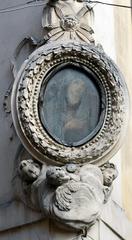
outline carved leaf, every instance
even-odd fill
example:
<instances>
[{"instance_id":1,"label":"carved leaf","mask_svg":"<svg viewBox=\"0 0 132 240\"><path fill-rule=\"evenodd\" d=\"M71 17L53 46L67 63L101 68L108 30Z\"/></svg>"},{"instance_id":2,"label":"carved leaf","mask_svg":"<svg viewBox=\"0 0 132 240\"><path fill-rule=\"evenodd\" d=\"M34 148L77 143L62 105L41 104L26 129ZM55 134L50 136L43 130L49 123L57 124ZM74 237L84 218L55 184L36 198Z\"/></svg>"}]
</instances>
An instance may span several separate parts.
<instances>
[{"instance_id":1,"label":"carved leaf","mask_svg":"<svg viewBox=\"0 0 132 240\"><path fill-rule=\"evenodd\" d=\"M57 188L55 196L55 204L58 208L59 210L64 211L69 211L71 209L72 195L74 192L78 191L78 190L80 186L78 182L73 181L69 181L69 182Z\"/></svg>"},{"instance_id":2,"label":"carved leaf","mask_svg":"<svg viewBox=\"0 0 132 240\"><path fill-rule=\"evenodd\" d=\"M58 210L65 211L69 211L70 209L70 204L72 199L71 192L68 188L69 187L65 185L61 185L63 186L58 187L56 191L55 200L55 205L60 209Z\"/></svg>"}]
</instances>

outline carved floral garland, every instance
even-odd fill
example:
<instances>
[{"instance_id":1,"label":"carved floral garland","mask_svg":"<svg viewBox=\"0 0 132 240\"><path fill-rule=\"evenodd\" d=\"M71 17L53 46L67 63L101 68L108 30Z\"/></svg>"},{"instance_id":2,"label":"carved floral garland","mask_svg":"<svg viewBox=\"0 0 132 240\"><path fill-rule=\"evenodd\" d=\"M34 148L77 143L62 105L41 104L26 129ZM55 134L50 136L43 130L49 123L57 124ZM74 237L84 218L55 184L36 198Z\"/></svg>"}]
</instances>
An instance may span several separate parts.
<instances>
[{"instance_id":1,"label":"carved floral garland","mask_svg":"<svg viewBox=\"0 0 132 240\"><path fill-rule=\"evenodd\" d=\"M12 100L14 106L13 113L14 122L19 135L27 148L35 157L41 161L45 161L46 158L61 164L69 162L83 163L87 162L101 165L111 157L110 154L113 155L119 146L119 141L121 137L123 129L126 123L127 115L127 107L128 101L126 91L127 91L121 75L118 69L111 59L100 49L92 45L87 45L89 44L70 42L72 43L47 44L36 50L23 65L19 73L14 86ZM77 147L67 147L57 143L47 134L42 125L40 119L38 109L39 96L41 87L47 73L52 70L59 64L59 65L67 63L80 63L92 71L98 77L99 85L100 83L105 94L106 100L106 111L103 125L94 138L81 146Z\"/></svg>"}]
</instances>

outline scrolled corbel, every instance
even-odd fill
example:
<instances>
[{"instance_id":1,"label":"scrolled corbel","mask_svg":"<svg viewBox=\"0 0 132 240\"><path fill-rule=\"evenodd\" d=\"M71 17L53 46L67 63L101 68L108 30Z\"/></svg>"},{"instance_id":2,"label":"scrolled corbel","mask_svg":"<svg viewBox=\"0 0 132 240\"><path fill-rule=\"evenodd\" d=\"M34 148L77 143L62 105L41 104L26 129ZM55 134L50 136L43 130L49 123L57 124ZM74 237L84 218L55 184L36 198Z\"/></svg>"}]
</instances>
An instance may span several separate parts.
<instances>
[{"instance_id":1,"label":"scrolled corbel","mask_svg":"<svg viewBox=\"0 0 132 240\"><path fill-rule=\"evenodd\" d=\"M62 166L46 165L41 165L34 160L30 159L20 161L18 169L18 174L23 186L23 194L24 198L20 199L25 202L26 197L27 201L29 207L29 199L30 201L30 207L42 212L41 213L45 216L54 220L65 227L69 227L73 229L80 230L88 229L92 225L99 219L101 211L105 202L109 200L108 199L112 190L112 183L117 175L117 171L113 164L108 163L104 165L100 168L91 164L82 165L70 164L70 163Z\"/></svg>"}]
</instances>

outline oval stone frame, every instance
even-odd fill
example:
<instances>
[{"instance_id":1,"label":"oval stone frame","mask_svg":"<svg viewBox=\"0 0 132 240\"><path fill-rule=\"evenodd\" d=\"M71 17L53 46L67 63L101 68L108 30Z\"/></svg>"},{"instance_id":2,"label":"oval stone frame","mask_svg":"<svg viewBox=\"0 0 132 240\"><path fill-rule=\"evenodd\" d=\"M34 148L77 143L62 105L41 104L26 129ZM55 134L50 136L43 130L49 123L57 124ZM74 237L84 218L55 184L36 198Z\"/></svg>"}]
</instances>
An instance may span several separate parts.
<instances>
[{"instance_id":1,"label":"oval stone frame","mask_svg":"<svg viewBox=\"0 0 132 240\"><path fill-rule=\"evenodd\" d=\"M102 49L88 44L72 42L64 43L57 42L59 43L50 43L43 46L34 51L24 63L21 68L14 83L12 94L12 112L13 122L18 135L23 144L33 157L42 162L55 163L61 165L71 162L77 164L90 163L99 165L103 164L111 158L119 148L126 129L128 118L128 92L123 78L117 67L110 58L106 55ZM42 85L48 73L55 70L54 69L58 66L65 64L74 64L72 63L80 64L95 74L99 82L98 82L102 89L105 95L106 103L104 121L96 135L85 143L80 146L70 147L57 143L45 130L40 120L38 107L39 101L39 97Z\"/></svg>"}]
</instances>

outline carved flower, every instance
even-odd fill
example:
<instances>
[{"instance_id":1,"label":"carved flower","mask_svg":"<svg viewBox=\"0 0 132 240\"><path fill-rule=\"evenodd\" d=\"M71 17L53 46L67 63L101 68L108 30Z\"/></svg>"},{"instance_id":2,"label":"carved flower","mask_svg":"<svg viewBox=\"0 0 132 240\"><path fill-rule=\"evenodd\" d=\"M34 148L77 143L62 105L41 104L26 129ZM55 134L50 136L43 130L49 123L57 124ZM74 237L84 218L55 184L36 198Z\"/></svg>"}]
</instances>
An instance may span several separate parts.
<instances>
[{"instance_id":1,"label":"carved flower","mask_svg":"<svg viewBox=\"0 0 132 240\"><path fill-rule=\"evenodd\" d=\"M60 21L60 25L62 29L67 31L68 30L74 30L78 28L79 26L79 22L77 18L73 16L69 16L71 15L67 16L63 16L65 17Z\"/></svg>"}]
</instances>

